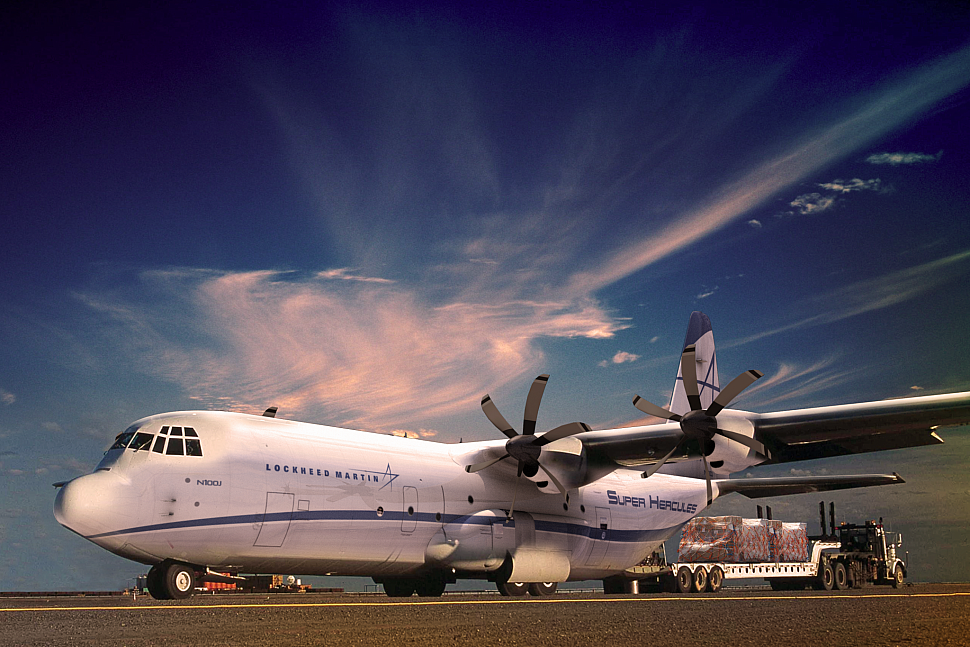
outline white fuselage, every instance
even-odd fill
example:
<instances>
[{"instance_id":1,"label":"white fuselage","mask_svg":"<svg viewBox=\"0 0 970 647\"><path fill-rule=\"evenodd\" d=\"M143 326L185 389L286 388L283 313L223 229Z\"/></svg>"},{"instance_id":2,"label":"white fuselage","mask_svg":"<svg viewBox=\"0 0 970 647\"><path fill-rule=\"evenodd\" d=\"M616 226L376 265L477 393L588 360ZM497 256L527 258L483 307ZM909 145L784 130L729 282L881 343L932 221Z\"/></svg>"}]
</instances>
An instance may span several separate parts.
<instances>
[{"instance_id":1,"label":"white fuselage","mask_svg":"<svg viewBox=\"0 0 970 647\"><path fill-rule=\"evenodd\" d=\"M502 447L502 441L448 444L367 433L272 418L221 412L178 412L149 417L135 423L129 431L154 435L146 449L110 449L94 473L70 481L58 492L54 511L59 522L87 539L119 555L150 565L170 559L220 570L254 573L333 574L384 577L406 576L431 569L446 569L460 577L485 577L500 567L509 555L540 556L522 576L561 581L605 578L638 563L706 506L705 481L660 473L642 480L640 470L619 469L587 485L570 491L568 500L538 479L515 478L515 461L505 461L481 472L467 473L463 467ZM161 429L194 429L202 455L171 455L158 440ZM548 445L552 457L559 442L566 450L579 444L572 438ZM515 507L512 521L505 518L510 506Z\"/></svg>"}]
</instances>

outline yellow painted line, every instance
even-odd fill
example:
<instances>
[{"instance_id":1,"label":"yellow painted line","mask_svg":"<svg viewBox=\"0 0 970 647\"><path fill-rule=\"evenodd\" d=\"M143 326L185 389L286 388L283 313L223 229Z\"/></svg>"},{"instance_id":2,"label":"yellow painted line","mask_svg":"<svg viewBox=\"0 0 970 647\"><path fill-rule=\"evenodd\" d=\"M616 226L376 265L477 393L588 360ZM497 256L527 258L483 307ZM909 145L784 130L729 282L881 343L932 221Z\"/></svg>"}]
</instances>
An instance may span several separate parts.
<instances>
[{"instance_id":1,"label":"yellow painted line","mask_svg":"<svg viewBox=\"0 0 970 647\"><path fill-rule=\"evenodd\" d=\"M254 603L198 605L108 606L33 607L0 608L0 612L13 612L96 611L182 610L187 609L236 609L259 608L328 608L414 606L438 606L534 604L605 603L692 602L768 601L789 600L839 600L917 598L969 597L970 592L953 592L949 593L936 593L833 595L777 596L681 597L573 598L510 599L482 600L371 602L278 603Z\"/></svg>"}]
</instances>

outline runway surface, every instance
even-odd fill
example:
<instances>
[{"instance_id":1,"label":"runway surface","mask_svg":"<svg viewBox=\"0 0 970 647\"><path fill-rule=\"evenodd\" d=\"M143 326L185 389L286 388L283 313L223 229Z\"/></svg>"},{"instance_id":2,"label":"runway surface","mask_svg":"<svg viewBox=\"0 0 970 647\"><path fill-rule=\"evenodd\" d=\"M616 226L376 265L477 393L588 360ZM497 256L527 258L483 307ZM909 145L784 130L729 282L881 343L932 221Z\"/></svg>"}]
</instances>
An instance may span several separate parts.
<instances>
[{"instance_id":1,"label":"runway surface","mask_svg":"<svg viewBox=\"0 0 970 647\"><path fill-rule=\"evenodd\" d=\"M392 600L382 596L318 594L197 596L188 601L156 601L149 598L41 598L0 600L0 645L185 645L190 644L254 646L321 645L421 645L581 645L585 644L674 645L866 645L970 645L970 584L908 586L899 590L873 586L857 591L822 593L815 592L725 591L716 595L673 596L669 594L622 596L559 594L546 598L502 598L496 595L449 595L435 599Z\"/></svg>"}]
</instances>

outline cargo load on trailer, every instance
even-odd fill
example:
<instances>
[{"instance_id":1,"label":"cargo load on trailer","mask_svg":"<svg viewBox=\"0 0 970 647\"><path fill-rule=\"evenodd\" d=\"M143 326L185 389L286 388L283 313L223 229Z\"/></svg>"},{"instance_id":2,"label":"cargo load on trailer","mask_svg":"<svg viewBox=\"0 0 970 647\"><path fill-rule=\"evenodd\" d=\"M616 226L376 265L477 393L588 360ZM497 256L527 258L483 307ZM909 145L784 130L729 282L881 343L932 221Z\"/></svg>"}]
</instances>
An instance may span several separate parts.
<instances>
[{"instance_id":1,"label":"cargo load on trailer","mask_svg":"<svg viewBox=\"0 0 970 647\"><path fill-rule=\"evenodd\" d=\"M679 562L724 562L728 563L779 562L795 562L808 560L808 537L805 523L789 523L764 519L747 519L735 516L718 517L699 517L691 520L684 528L679 548Z\"/></svg>"}]
</instances>

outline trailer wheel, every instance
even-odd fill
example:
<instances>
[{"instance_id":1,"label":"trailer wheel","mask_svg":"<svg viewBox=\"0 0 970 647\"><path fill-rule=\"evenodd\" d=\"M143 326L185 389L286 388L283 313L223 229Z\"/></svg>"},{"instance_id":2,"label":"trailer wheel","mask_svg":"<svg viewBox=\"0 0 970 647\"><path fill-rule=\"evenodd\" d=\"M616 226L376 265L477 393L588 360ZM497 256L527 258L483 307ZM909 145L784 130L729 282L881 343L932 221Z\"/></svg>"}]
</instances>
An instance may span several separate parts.
<instances>
[{"instance_id":1,"label":"trailer wheel","mask_svg":"<svg viewBox=\"0 0 970 647\"><path fill-rule=\"evenodd\" d=\"M687 566L683 566L678 570L677 577L677 590L681 593L687 593L691 592L693 584L693 574Z\"/></svg>"},{"instance_id":2,"label":"trailer wheel","mask_svg":"<svg viewBox=\"0 0 970 647\"><path fill-rule=\"evenodd\" d=\"M708 576L708 590L712 593L718 593L723 586L724 576L723 570L719 567L715 565L711 570Z\"/></svg>"},{"instance_id":3,"label":"trailer wheel","mask_svg":"<svg viewBox=\"0 0 970 647\"><path fill-rule=\"evenodd\" d=\"M903 569L901 565L897 564L894 570L892 584L893 588L899 588L903 585L904 581L904 573Z\"/></svg>"},{"instance_id":4,"label":"trailer wheel","mask_svg":"<svg viewBox=\"0 0 970 647\"><path fill-rule=\"evenodd\" d=\"M834 567L834 583L833 588L836 590L844 590L848 588L848 582L846 570L844 564L841 562L837 562Z\"/></svg>"},{"instance_id":5,"label":"trailer wheel","mask_svg":"<svg viewBox=\"0 0 970 647\"><path fill-rule=\"evenodd\" d=\"M706 591L708 587L708 571L702 566L696 569L694 573L693 584L693 592L702 593Z\"/></svg>"},{"instance_id":6,"label":"trailer wheel","mask_svg":"<svg viewBox=\"0 0 970 647\"><path fill-rule=\"evenodd\" d=\"M830 563L826 562L822 566L819 578L819 582L821 590L830 591L833 589L835 580L834 570Z\"/></svg>"}]
</instances>

